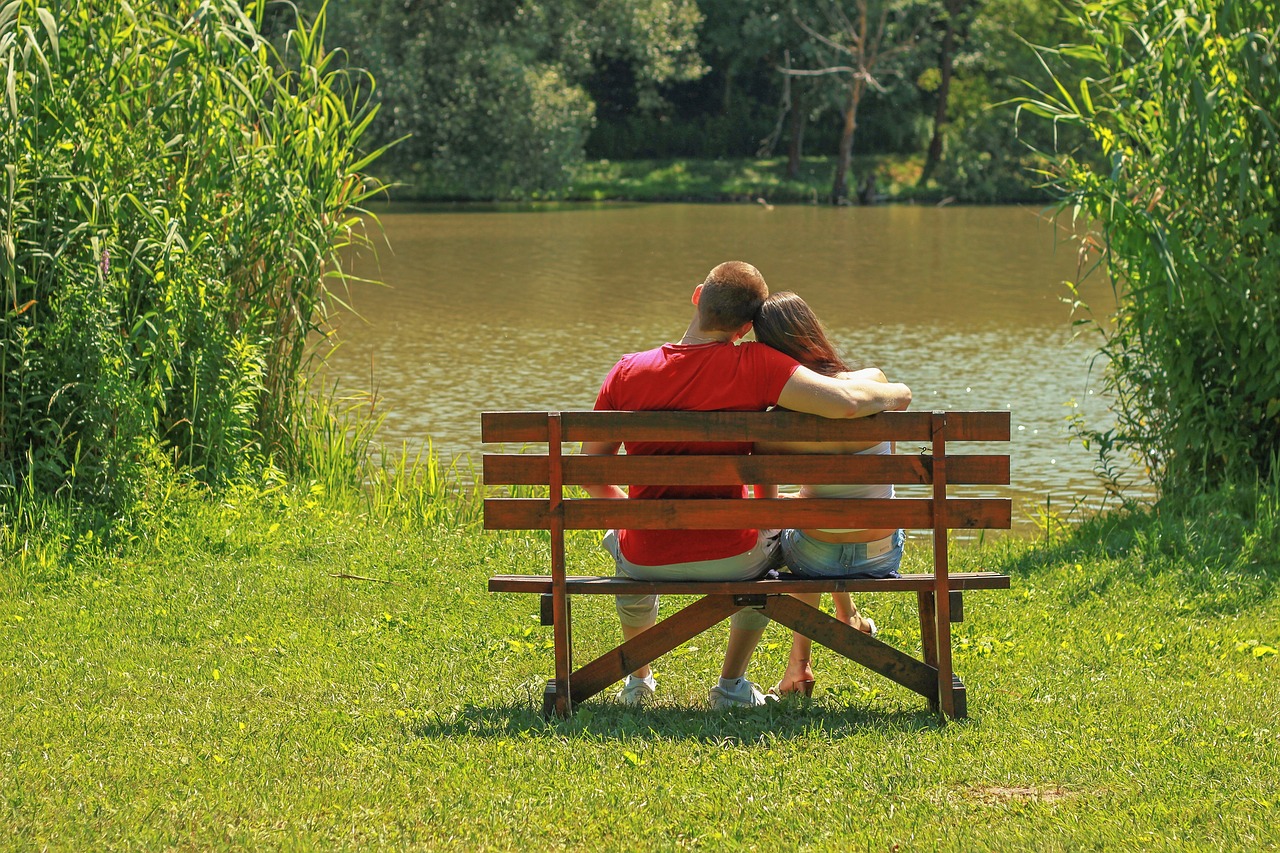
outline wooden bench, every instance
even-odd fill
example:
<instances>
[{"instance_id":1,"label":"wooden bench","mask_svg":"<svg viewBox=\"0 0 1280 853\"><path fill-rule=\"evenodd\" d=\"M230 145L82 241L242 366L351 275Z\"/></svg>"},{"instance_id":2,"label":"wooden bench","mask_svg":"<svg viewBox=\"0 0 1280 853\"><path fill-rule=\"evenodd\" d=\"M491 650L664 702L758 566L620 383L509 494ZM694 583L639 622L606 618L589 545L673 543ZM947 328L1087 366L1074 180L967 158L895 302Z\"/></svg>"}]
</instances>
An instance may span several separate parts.
<instances>
[{"instance_id":1,"label":"wooden bench","mask_svg":"<svg viewBox=\"0 0 1280 853\"><path fill-rule=\"evenodd\" d=\"M484 527L491 530L549 530L551 575L500 575L489 578L489 591L541 594L543 623L554 627L555 676L544 692L544 712L567 716L575 706L745 607L757 608L776 621L922 695L932 709L958 719L966 716L965 686L952 671L950 624L963 620L962 592L975 589L1008 589L1009 576L990 572L950 573L948 567L949 530L1011 527L1009 498L949 496L952 485L1008 485L1009 454L951 455L953 442L1010 440L1009 412L895 412L847 421L788 412L490 412L482 414L482 438L486 443L547 444L545 453L485 453L482 470L486 486L540 486L549 490L548 497L489 496L484 503ZM564 532L571 529L715 529L784 528L924 528L933 532L933 572L890 579L805 580L788 576L740 582L648 582L608 576L572 576L566 571ZM693 595L701 597L632 640L583 665L573 669L570 595L647 593ZM566 487L593 484L717 485L719 484L878 483L931 487L892 499L605 500L571 496ZM916 592L923 654L918 660L791 597L788 592ZM898 442L896 455L719 455L585 456L566 453L565 442L700 441L882 441Z\"/></svg>"}]
</instances>

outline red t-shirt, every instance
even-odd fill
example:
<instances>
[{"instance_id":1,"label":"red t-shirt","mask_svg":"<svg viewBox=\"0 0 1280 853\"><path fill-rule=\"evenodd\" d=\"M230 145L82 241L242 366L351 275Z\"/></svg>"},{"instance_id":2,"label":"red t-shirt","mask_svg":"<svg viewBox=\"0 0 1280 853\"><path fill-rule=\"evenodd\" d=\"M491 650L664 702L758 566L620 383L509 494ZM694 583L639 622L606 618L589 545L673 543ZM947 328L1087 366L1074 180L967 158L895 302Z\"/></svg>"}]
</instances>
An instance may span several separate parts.
<instances>
[{"instance_id":1,"label":"red t-shirt","mask_svg":"<svg viewBox=\"0 0 1280 853\"><path fill-rule=\"evenodd\" d=\"M749 342L738 345L723 343L692 345L666 344L654 350L623 356L605 379L594 407L599 410L762 411L777 403L779 395L799 363L763 344ZM757 543L756 530L618 530L618 538L623 555L634 564L651 566L726 558L744 553ZM751 452L751 443L717 443L633 442L626 445L628 455L676 455L743 454ZM627 487L630 499L746 498L746 486L631 486Z\"/></svg>"}]
</instances>

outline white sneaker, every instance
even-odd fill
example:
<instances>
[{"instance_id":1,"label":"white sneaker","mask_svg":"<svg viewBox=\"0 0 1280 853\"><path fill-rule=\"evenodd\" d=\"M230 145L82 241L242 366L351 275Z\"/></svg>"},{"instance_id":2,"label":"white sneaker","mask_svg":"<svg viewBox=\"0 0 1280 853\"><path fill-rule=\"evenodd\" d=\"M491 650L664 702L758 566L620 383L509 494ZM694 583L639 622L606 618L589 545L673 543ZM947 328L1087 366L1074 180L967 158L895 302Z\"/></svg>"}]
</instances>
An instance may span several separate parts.
<instances>
[{"instance_id":1,"label":"white sneaker","mask_svg":"<svg viewBox=\"0 0 1280 853\"><path fill-rule=\"evenodd\" d=\"M657 685L651 673L643 679L628 675L616 697L620 702L626 705L638 706L646 703L655 694Z\"/></svg>"},{"instance_id":2,"label":"white sneaker","mask_svg":"<svg viewBox=\"0 0 1280 853\"><path fill-rule=\"evenodd\" d=\"M768 696L760 691L758 685L743 678L739 680L737 686L733 688L725 688L718 685L710 689L710 699L714 708L719 709L738 707L757 707L765 705L770 701L775 701L776 697Z\"/></svg>"}]
</instances>

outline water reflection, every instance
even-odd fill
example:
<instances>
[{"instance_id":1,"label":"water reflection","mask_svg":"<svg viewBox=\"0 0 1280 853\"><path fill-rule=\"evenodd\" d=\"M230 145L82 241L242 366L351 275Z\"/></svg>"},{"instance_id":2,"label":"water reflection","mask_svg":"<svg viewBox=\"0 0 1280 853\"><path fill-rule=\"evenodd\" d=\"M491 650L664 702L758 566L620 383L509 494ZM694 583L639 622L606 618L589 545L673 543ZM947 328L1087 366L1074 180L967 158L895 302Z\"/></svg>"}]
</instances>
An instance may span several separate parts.
<instances>
[{"instance_id":1,"label":"water reflection","mask_svg":"<svg viewBox=\"0 0 1280 853\"><path fill-rule=\"evenodd\" d=\"M938 208L906 206L852 208L657 205L598 208L563 208L548 212L384 212L381 217L390 246L355 260L356 273L383 279L387 286L359 288L352 298L363 319L345 315L337 320L342 345L330 360L329 371L347 388L368 388L371 375L386 409L383 439L392 445L431 438L444 457L479 452L479 412L489 409L590 409L601 380L620 354L678 339L691 315L691 289L719 260L745 259L762 269L773 290L795 290L813 305L848 354L912 386L918 408L1009 409L1014 419L1013 491L1026 502L1068 504L1079 496L1095 507L1101 498L1089 453L1069 443L1065 416L1078 410L1093 424L1107 421L1085 342L1072 339L1062 282L1075 277L1075 249L1055 225L1030 208ZM1101 305L1107 293L1085 294Z\"/></svg>"}]
</instances>

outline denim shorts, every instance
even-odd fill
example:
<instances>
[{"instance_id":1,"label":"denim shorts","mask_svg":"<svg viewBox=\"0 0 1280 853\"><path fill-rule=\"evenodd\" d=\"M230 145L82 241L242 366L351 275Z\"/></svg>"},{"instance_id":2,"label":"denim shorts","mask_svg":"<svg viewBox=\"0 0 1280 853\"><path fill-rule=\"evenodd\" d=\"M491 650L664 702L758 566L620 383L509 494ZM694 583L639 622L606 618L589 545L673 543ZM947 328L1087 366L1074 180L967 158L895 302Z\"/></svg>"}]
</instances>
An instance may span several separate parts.
<instances>
[{"instance_id":1,"label":"denim shorts","mask_svg":"<svg viewBox=\"0 0 1280 853\"><path fill-rule=\"evenodd\" d=\"M892 534L892 549L868 559L866 543L829 543L813 539L795 528L782 531L782 547L785 563L794 575L811 578L860 577L878 578L898 577L905 539L904 531L900 529Z\"/></svg>"}]
</instances>

